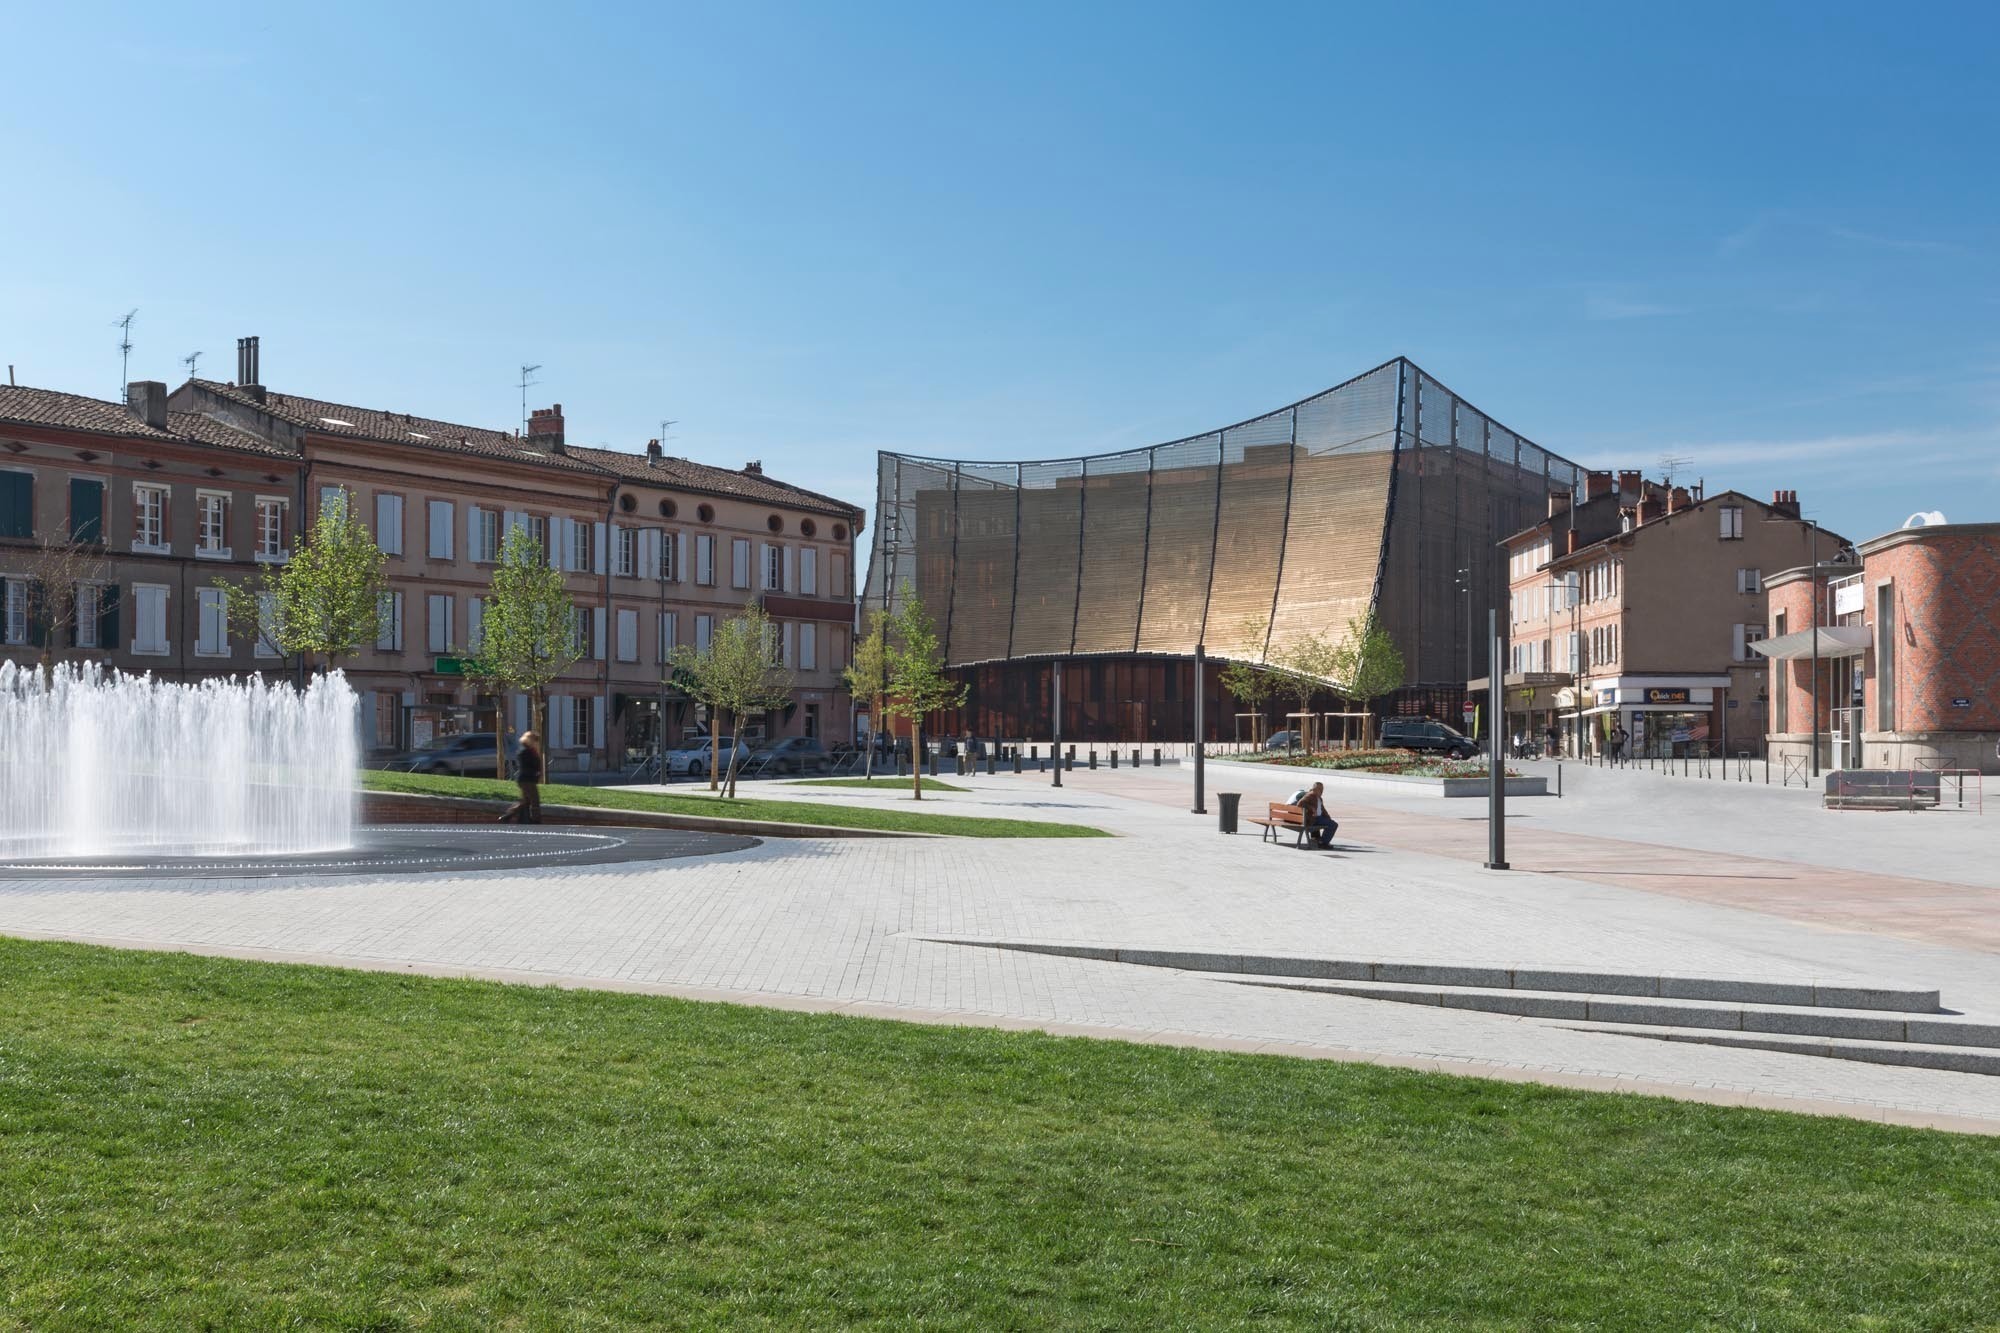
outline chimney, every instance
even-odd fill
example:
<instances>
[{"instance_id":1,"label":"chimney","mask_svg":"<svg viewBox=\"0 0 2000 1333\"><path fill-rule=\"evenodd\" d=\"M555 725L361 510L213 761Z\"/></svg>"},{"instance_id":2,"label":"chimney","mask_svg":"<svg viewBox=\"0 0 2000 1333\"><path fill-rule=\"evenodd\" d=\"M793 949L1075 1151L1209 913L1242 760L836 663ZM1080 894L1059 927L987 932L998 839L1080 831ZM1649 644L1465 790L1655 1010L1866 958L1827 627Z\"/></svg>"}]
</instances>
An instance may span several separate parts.
<instances>
[{"instance_id":1,"label":"chimney","mask_svg":"<svg viewBox=\"0 0 2000 1333\"><path fill-rule=\"evenodd\" d=\"M1572 527L1566 532L1564 554L1573 554L1577 551L1579 543L1579 536L1576 528Z\"/></svg>"},{"instance_id":2,"label":"chimney","mask_svg":"<svg viewBox=\"0 0 2000 1333\"><path fill-rule=\"evenodd\" d=\"M1797 492L1793 490L1775 490L1773 494L1770 508L1777 513L1795 519L1800 517L1800 506Z\"/></svg>"},{"instance_id":3,"label":"chimney","mask_svg":"<svg viewBox=\"0 0 2000 1333\"><path fill-rule=\"evenodd\" d=\"M662 459L662 448L659 439L650 439L646 447L645 454L648 467L658 467Z\"/></svg>"},{"instance_id":4,"label":"chimney","mask_svg":"<svg viewBox=\"0 0 2000 1333\"><path fill-rule=\"evenodd\" d=\"M259 336L239 337L237 344L238 355L236 385L249 396L260 402L265 401L265 390L260 377Z\"/></svg>"},{"instance_id":5,"label":"chimney","mask_svg":"<svg viewBox=\"0 0 2000 1333\"><path fill-rule=\"evenodd\" d=\"M1642 489L1642 473L1637 470L1624 470L1619 473L1618 490L1621 496L1627 498L1636 497Z\"/></svg>"},{"instance_id":6,"label":"chimney","mask_svg":"<svg viewBox=\"0 0 2000 1333\"><path fill-rule=\"evenodd\" d=\"M1584 499L1586 503L1609 493L1612 487L1612 473L1608 471L1591 471L1586 473Z\"/></svg>"},{"instance_id":7,"label":"chimney","mask_svg":"<svg viewBox=\"0 0 2000 1333\"><path fill-rule=\"evenodd\" d=\"M1569 511L1571 499L1571 493L1567 490L1552 490L1548 495L1548 503L1547 518L1552 519L1560 517Z\"/></svg>"},{"instance_id":8,"label":"chimney","mask_svg":"<svg viewBox=\"0 0 2000 1333\"><path fill-rule=\"evenodd\" d=\"M1668 514L1673 514L1689 507L1691 502L1687 488L1676 486L1671 488L1669 495L1667 510Z\"/></svg>"},{"instance_id":9,"label":"chimney","mask_svg":"<svg viewBox=\"0 0 2000 1333\"><path fill-rule=\"evenodd\" d=\"M160 430L168 429L167 386L161 381L131 381L126 386L127 406L133 415L146 426Z\"/></svg>"},{"instance_id":10,"label":"chimney","mask_svg":"<svg viewBox=\"0 0 2000 1333\"><path fill-rule=\"evenodd\" d=\"M558 403L549 408L533 410L530 415L527 437L528 446L552 453L563 453L565 446L565 432L562 405Z\"/></svg>"},{"instance_id":11,"label":"chimney","mask_svg":"<svg viewBox=\"0 0 2000 1333\"><path fill-rule=\"evenodd\" d=\"M1642 526L1647 523L1655 521L1665 514L1665 504L1656 489L1650 491L1640 500L1635 518L1635 525Z\"/></svg>"},{"instance_id":12,"label":"chimney","mask_svg":"<svg viewBox=\"0 0 2000 1333\"><path fill-rule=\"evenodd\" d=\"M747 462L743 470L745 474L759 476L763 474L761 460L752 460Z\"/></svg>"}]
</instances>

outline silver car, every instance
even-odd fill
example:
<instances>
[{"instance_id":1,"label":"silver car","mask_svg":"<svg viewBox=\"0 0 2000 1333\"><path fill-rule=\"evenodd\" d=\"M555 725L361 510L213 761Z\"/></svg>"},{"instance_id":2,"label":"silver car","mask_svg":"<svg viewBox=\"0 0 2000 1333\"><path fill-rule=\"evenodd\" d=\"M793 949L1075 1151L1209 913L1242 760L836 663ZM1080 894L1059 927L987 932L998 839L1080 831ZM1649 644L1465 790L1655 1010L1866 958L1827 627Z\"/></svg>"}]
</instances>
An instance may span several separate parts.
<instances>
[{"instance_id":1,"label":"silver car","mask_svg":"<svg viewBox=\"0 0 2000 1333\"><path fill-rule=\"evenodd\" d=\"M710 772L712 739L703 737L690 746L671 751L666 755L663 767L667 776L701 776ZM718 773L726 772L732 761L732 751L738 765L749 758L749 750L731 737L722 737L715 761Z\"/></svg>"}]
</instances>

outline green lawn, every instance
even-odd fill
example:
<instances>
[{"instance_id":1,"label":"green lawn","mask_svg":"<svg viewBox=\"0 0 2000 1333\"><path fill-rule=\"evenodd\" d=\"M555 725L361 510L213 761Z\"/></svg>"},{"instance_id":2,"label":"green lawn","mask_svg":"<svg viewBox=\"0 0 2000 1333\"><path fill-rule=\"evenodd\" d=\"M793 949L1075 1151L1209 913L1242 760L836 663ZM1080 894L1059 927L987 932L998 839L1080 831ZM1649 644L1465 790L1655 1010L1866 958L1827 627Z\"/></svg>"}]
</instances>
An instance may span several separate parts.
<instances>
[{"instance_id":1,"label":"green lawn","mask_svg":"<svg viewBox=\"0 0 2000 1333\"><path fill-rule=\"evenodd\" d=\"M834 778L797 780L788 785L801 786L879 789L908 793L911 789L910 778L874 777L870 778ZM924 792L966 793L972 790L934 778L924 777L922 783Z\"/></svg>"},{"instance_id":2,"label":"green lawn","mask_svg":"<svg viewBox=\"0 0 2000 1333\"><path fill-rule=\"evenodd\" d=\"M572 992L0 940L0 1329L813 1327L1310 1328L1991 1329L2000 1309L2000 1142L1881 1126L1325 1063Z\"/></svg>"},{"instance_id":3,"label":"green lawn","mask_svg":"<svg viewBox=\"0 0 2000 1333\"><path fill-rule=\"evenodd\" d=\"M545 784L540 791L545 803L862 828L994 838L1111 836L1100 829L1082 825L990 817L931 814L917 809L825 804L751 797L728 800L691 786L686 793L663 794L597 787ZM361 784L368 790L513 800L517 794L514 784L497 780L364 770Z\"/></svg>"}]
</instances>

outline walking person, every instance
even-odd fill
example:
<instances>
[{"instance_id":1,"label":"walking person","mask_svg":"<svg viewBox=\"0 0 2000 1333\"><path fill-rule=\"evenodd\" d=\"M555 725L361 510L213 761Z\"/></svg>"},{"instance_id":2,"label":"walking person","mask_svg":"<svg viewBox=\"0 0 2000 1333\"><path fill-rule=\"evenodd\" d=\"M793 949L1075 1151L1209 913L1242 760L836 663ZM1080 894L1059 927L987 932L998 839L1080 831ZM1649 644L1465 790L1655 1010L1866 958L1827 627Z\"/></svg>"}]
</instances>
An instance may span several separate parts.
<instances>
[{"instance_id":1,"label":"walking person","mask_svg":"<svg viewBox=\"0 0 2000 1333\"><path fill-rule=\"evenodd\" d=\"M1560 728L1552 721L1546 728L1546 734L1547 755L1552 758L1561 757L1562 752Z\"/></svg>"},{"instance_id":2,"label":"walking person","mask_svg":"<svg viewBox=\"0 0 2000 1333\"><path fill-rule=\"evenodd\" d=\"M1615 723L1610 734L1611 757L1614 764L1622 766L1625 760L1625 748L1629 740L1629 734L1621 723Z\"/></svg>"},{"instance_id":3,"label":"walking person","mask_svg":"<svg viewBox=\"0 0 2000 1333\"><path fill-rule=\"evenodd\" d=\"M539 788L545 774L545 765L538 734L531 731L521 734L515 776L521 799L498 818L500 822L541 823Z\"/></svg>"}]
</instances>

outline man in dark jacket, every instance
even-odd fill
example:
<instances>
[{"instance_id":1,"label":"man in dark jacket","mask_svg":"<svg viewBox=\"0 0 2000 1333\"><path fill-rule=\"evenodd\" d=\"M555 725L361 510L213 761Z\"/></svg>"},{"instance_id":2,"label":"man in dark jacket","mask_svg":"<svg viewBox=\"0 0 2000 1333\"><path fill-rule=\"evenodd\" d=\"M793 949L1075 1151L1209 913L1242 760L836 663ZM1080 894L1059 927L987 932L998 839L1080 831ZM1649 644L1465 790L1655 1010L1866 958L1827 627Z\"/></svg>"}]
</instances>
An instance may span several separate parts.
<instances>
[{"instance_id":1,"label":"man in dark jacket","mask_svg":"<svg viewBox=\"0 0 2000 1333\"><path fill-rule=\"evenodd\" d=\"M522 733L516 765L516 780L521 796L520 800L499 817L499 822L541 823L539 788L544 776L545 765L537 734L531 731Z\"/></svg>"}]
</instances>

